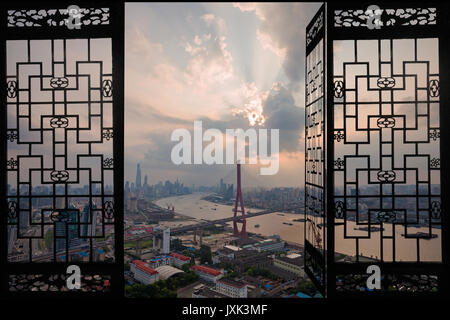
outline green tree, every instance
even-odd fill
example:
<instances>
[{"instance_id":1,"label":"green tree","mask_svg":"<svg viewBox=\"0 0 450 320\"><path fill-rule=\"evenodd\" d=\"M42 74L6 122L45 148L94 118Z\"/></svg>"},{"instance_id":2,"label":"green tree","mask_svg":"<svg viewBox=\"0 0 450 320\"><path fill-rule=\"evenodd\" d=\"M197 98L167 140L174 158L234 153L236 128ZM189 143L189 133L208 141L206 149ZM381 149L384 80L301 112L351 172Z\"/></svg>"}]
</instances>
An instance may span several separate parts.
<instances>
[{"instance_id":1,"label":"green tree","mask_svg":"<svg viewBox=\"0 0 450 320\"><path fill-rule=\"evenodd\" d=\"M211 249L210 247L206 245L202 245L200 248L200 263L202 264L207 263L211 263L212 261L212 256Z\"/></svg>"},{"instance_id":2,"label":"green tree","mask_svg":"<svg viewBox=\"0 0 450 320\"><path fill-rule=\"evenodd\" d=\"M295 293L300 292L307 294L311 296L315 295L317 292L317 290L313 283L309 280L304 280L300 282L299 282L296 287Z\"/></svg>"},{"instance_id":3,"label":"green tree","mask_svg":"<svg viewBox=\"0 0 450 320\"><path fill-rule=\"evenodd\" d=\"M141 284L136 284L129 286L125 288L125 296L129 298L173 298L177 297L176 291L180 288L190 284L198 280L198 275L194 272L190 270L182 274L177 275L166 280L160 280L152 284L147 285Z\"/></svg>"},{"instance_id":4,"label":"green tree","mask_svg":"<svg viewBox=\"0 0 450 320\"><path fill-rule=\"evenodd\" d=\"M254 267L250 267L246 272L247 275L255 277L260 276L273 280L277 280L280 278L268 269Z\"/></svg>"}]
</instances>

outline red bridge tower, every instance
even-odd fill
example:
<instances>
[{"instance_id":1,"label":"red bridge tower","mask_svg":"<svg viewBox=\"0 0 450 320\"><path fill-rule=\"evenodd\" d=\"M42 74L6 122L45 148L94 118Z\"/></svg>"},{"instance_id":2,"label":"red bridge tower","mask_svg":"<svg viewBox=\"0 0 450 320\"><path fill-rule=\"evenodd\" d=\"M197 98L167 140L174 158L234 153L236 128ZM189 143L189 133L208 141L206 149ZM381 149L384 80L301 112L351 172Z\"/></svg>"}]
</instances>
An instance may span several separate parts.
<instances>
[{"instance_id":1,"label":"red bridge tower","mask_svg":"<svg viewBox=\"0 0 450 320\"><path fill-rule=\"evenodd\" d=\"M241 187L241 165L239 162L237 165L237 186L236 195L235 206L233 210L234 214L233 227L234 231L234 235L237 236L242 237L240 238L246 237L246 218L244 205ZM243 224L240 232L238 228L238 223L239 223ZM241 212L241 216L237 216L237 212ZM239 205L240 209L237 209Z\"/></svg>"}]
</instances>

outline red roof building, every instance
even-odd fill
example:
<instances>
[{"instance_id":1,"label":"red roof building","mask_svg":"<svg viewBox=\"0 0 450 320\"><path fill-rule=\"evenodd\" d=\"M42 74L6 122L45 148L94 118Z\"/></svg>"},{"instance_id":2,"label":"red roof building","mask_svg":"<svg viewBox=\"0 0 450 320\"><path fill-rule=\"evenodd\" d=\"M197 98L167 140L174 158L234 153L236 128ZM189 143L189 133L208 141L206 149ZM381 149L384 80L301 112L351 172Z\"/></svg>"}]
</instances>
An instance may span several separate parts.
<instances>
[{"instance_id":1,"label":"red roof building","mask_svg":"<svg viewBox=\"0 0 450 320\"><path fill-rule=\"evenodd\" d=\"M133 264L135 264L136 268L142 271L151 275L157 274L157 271L147 266L147 264L143 261L139 260L135 260L134 259Z\"/></svg>"},{"instance_id":2,"label":"red roof building","mask_svg":"<svg viewBox=\"0 0 450 320\"><path fill-rule=\"evenodd\" d=\"M217 276L222 274L221 272L215 269L204 266L199 265L195 265L190 268L195 271L196 271L214 276Z\"/></svg>"},{"instance_id":3,"label":"red roof building","mask_svg":"<svg viewBox=\"0 0 450 320\"><path fill-rule=\"evenodd\" d=\"M197 273L200 278L206 281L216 283L223 275L224 274L220 271L209 267L199 265L195 265L190 268L190 269Z\"/></svg>"},{"instance_id":4,"label":"red roof building","mask_svg":"<svg viewBox=\"0 0 450 320\"><path fill-rule=\"evenodd\" d=\"M190 261L190 257L185 256L177 253L170 253L170 256L175 257L173 258L178 259L184 261Z\"/></svg>"},{"instance_id":5,"label":"red roof building","mask_svg":"<svg viewBox=\"0 0 450 320\"><path fill-rule=\"evenodd\" d=\"M215 290L229 297L236 298L247 298L247 285L241 282L228 279L221 279L216 282L216 285Z\"/></svg>"}]
</instances>

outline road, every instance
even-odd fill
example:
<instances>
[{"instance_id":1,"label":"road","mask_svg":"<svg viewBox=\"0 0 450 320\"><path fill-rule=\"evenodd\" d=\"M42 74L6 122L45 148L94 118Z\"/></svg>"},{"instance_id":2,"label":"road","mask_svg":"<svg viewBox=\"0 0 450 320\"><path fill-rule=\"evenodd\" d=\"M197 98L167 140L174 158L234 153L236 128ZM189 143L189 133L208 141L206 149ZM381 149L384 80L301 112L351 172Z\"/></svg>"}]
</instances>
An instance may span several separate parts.
<instances>
[{"instance_id":1,"label":"road","mask_svg":"<svg viewBox=\"0 0 450 320\"><path fill-rule=\"evenodd\" d=\"M239 220L241 216L233 217L234 216L226 218L201 222L196 224L173 228L170 231L171 235L182 233L218 224L226 224L235 220ZM162 235L162 230L157 230L153 232L129 237L127 238L127 242L142 241L151 239L155 236L160 238ZM280 211L279 207L278 209L270 209L258 212L253 212L245 216L248 218L255 217ZM37 256L33 256L33 262L48 261L52 259L54 254L53 252ZM113 238L108 240L99 242L93 242L93 250L97 248L102 248L113 244ZM25 255L10 255L9 257L11 261L18 262L25 261L29 258ZM68 251L71 254L81 251L86 246L85 244L70 248ZM55 254L59 257L66 254L66 251L62 251ZM296 209L298 207L294 207L290 208L283 208L283 210L288 211ZM175 212L175 214L183 215L183 214ZM165 210L165 209L159 208Z\"/></svg>"}]
</instances>

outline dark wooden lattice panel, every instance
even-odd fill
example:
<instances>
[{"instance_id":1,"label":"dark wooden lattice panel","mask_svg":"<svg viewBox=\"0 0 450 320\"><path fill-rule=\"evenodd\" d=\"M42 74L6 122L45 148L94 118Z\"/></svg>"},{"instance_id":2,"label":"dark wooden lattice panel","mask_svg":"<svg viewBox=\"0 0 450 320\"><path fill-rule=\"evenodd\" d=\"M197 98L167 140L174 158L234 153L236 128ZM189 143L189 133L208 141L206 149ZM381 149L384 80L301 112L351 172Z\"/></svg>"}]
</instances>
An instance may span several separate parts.
<instances>
[{"instance_id":1,"label":"dark wooden lattice panel","mask_svg":"<svg viewBox=\"0 0 450 320\"><path fill-rule=\"evenodd\" d=\"M385 8L380 16L380 26L383 27L409 26L422 25L432 25L436 24L436 15L437 9L432 7L428 8L408 7L410 8ZM334 11L334 27L352 28L359 27L366 28L374 19L366 13L367 10L359 8L360 9L344 9Z\"/></svg>"},{"instance_id":2,"label":"dark wooden lattice panel","mask_svg":"<svg viewBox=\"0 0 450 320\"><path fill-rule=\"evenodd\" d=\"M436 38L420 39L344 40L334 42L334 120L335 143L334 166L336 251L354 256L356 262L365 257L384 262L407 261L441 261L440 172L439 70L438 51L438 42Z\"/></svg>"},{"instance_id":3,"label":"dark wooden lattice panel","mask_svg":"<svg viewBox=\"0 0 450 320\"><path fill-rule=\"evenodd\" d=\"M325 126L325 76L324 72L325 48L325 11L323 6L308 27L306 34L306 70L305 93L305 270L324 295L325 289L325 220Z\"/></svg>"},{"instance_id":4,"label":"dark wooden lattice panel","mask_svg":"<svg viewBox=\"0 0 450 320\"><path fill-rule=\"evenodd\" d=\"M443 195L448 188L443 176L448 167L443 159L448 153L443 145L448 136L447 128L443 126L446 110L443 106L448 100L448 94L444 89L448 84L448 64L444 57L448 50L448 44L443 41L444 31L448 23L443 6L430 4L425 8L412 4L404 8L399 4L390 4L388 8L380 6L368 11L366 7L346 3L326 5L325 31L326 39L323 67L326 76L325 139L325 184L323 200L325 204L326 236L325 245L326 291L328 296L361 296L369 293L366 287L367 267L373 263L381 267L381 291L369 291L375 295L398 294L441 294L448 289L448 230L449 222L444 209L448 201ZM312 250L314 244L305 229L305 269L309 275L317 278L317 267ZM306 167L306 193L313 194L308 184L312 175L310 150L307 143L305 151ZM309 133L311 113L307 102L305 111L307 139L312 137ZM308 272L308 263L316 267L316 272ZM307 76L307 93L310 81Z\"/></svg>"},{"instance_id":5,"label":"dark wooden lattice panel","mask_svg":"<svg viewBox=\"0 0 450 320\"><path fill-rule=\"evenodd\" d=\"M7 87L2 114L2 132L6 133L4 161L6 175L2 177L2 198L8 209L2 223L2 231L6 239L2 260L7 274L6 293L42 292L50 293L71 292L62 284L67 266L73 264L80 265L84 286L79 292L122 292L123 243L122 235L123 225L122 206L123 162L123 5L87 9L80 5L80 16L78 29L67 27L72 18L68 9L44 5L40 8L4 8L2 14L3 45L6 70L2 73Z\"/></svg>"}]
</instances>

